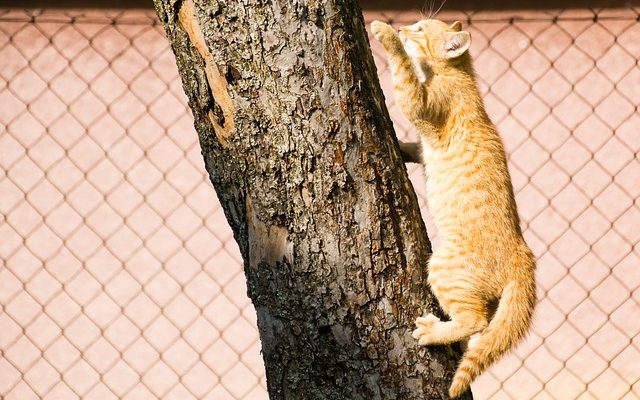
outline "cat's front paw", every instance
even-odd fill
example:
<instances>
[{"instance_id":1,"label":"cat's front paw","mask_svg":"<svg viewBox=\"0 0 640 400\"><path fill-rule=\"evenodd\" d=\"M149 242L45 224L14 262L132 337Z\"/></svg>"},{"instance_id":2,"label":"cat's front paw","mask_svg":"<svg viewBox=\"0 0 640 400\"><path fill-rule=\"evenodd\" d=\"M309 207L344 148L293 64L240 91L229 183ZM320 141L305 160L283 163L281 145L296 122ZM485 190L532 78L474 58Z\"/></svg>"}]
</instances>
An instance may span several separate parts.
<instances>
[{"instance_id":1,"label":"cat's front paw","mask_svg":"<svg viewBox=\"0 0 640 400\"><path fill-rule=\"evenodd\" d=\"M432 337L433 329L435 324L442 321L439 318L432 314L425 315L427 316L417 318L415 322L417 327L412 333L412 337L418 341L420 345L427 345L433 342Z\"/></svg>"},{"instance_id":2,"label":"cat's front paw","mask_svg":"<svg viewBox=\"0 0 640 400\"><path fill-rule=\"evenodd\" d=\"M391 38L397 35L396 31L388 24L377 20L375 20L370 23L371 31L376 39L381 42L388 38Z\"/></svg>"}]
</instances>

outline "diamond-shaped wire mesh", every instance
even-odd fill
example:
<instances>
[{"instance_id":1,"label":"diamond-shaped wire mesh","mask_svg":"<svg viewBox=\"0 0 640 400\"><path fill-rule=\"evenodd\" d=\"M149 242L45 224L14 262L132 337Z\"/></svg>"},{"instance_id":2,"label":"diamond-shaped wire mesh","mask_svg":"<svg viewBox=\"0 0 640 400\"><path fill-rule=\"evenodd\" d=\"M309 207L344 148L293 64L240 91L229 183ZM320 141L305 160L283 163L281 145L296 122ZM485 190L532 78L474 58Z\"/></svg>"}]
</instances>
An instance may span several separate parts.
<instances>
[{"instance_id":1,"label":"diamond-shaped wire mesh","mask_svg":"<svg viewBox=\"0 0 640 400\"><path fill-rule=\"evenodd\" d=\"M267 399L253 308L247 298L239 254L206 174L174 61L162 31L150 11L0 11L0 396L4 399L84 398L89 399ZM640 377L640 139L640 33L638 9L535 12L441 13L442 20L462 19L473 35L472 54L488 110L503 134L526 238L538 257L539 304L532 332L522 345L473 383L476 399L640 399ZM398 137L417 139L395 106L383 55L377 43L371 43ZM417 20L419 13L368 13L366 19L382 19L400 25ZM422 172L417 165L409 168L428 223ZM437 246L437 231L429 229Z\"/></svg>"}]
</instances>

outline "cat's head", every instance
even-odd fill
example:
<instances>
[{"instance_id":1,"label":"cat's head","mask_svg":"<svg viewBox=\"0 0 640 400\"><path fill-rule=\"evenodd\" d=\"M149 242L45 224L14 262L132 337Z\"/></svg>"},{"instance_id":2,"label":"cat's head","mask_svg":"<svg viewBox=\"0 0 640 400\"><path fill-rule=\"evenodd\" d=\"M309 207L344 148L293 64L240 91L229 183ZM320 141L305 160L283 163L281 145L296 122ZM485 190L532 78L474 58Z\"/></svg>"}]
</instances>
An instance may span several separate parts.
<instances>
[{"instance_id":1,"label":"cat's head","mask_svg":"<svg viewBox=\"0 0 640 400\"><path fill-rule=\"evenodd\" d=\"M471 43L471 37L468 31L462 31L462 25L458 20L450 25L438 20L432 19L426 19L418 22L412 25L405 26L400 28L399 36L408 55L413 59L448 64L460 58L467 52Z\"/></svg>"}]
</instances>

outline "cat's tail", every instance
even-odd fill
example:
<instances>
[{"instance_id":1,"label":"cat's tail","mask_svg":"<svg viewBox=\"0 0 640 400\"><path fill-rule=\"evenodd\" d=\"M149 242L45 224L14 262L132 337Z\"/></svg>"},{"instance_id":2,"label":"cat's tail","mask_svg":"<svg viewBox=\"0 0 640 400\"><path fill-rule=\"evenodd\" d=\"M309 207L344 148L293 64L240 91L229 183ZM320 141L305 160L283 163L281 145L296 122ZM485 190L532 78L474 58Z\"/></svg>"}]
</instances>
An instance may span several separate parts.
<instances>
[{"instance_id":1,"label":"cat's tail","mask_svg":"<svg viewBox=\"0 0 640 400\"><path fill-rule=\"evenodd\" d=\"M449 392L450 398L456 398L465 392L476 377L485 369L516 344L526 333L530 323L536 301L535 284L532 275L531 279L510 281L504 288L495 313L489 324L478 338L472 338L454 376Z\"/></svg>"}]
</instances>

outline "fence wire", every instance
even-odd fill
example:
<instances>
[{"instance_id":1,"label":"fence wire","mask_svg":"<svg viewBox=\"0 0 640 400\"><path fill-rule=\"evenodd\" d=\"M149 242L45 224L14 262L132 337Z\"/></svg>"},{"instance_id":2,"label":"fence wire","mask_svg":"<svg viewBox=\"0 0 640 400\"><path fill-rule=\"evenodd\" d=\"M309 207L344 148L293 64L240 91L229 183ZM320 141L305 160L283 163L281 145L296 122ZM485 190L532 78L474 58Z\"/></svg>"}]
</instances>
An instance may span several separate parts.
<instances>
[{"instance_id":1,"label":"fence wire","mask_svg":"<svg viewBox=\"0 0 640 400\"><path fill-rule=\"evenodd\" d=\"M0 10L0 399L267 399L254 310L247 296L239 253L207 177L172 53L151 11L98 11ZM640 399L640 157L640 65L640 12L632 9L572 10L539 12L441 13L442 20L461 19L472 33L472 53L487 108L503 135L526 239L538 257L539 302L532 333L517 350L489 370L472 386L476 399ZM384 58L377 43L371 43L398 136L405 139L416 137L394 103ZM366 20L381 19L400 25L418 20L419 12L366 12ZM428 223L422 171L414 166L410 171Z\"/></svg>"}]
</instances>

